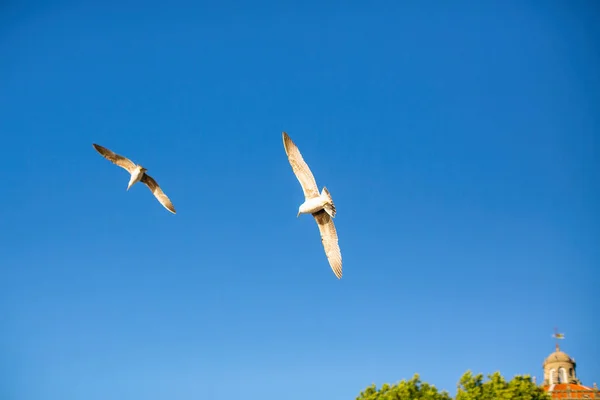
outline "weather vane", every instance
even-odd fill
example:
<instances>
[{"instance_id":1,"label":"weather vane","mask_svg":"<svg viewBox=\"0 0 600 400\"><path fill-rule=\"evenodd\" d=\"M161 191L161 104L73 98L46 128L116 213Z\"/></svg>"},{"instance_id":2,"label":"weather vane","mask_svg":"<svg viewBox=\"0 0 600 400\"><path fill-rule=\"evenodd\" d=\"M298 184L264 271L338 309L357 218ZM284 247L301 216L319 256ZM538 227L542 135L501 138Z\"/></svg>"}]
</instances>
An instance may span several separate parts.
<instances>
[{"instance_id":1,"label":"weather vane","mask_svg":"<svg viewBox=\"0 0 600 400\"><path fill-rule=\"evenodd\" d=\"M554 337L556 340L557 338L556 344L556 348L557 352L559 350L559 346L558 341L559 339L563 339L565 338L565 334L564 333L560 333L558 332L556 326L554 329L554 334L551 336Z\"/></svg>"}]
</instances>

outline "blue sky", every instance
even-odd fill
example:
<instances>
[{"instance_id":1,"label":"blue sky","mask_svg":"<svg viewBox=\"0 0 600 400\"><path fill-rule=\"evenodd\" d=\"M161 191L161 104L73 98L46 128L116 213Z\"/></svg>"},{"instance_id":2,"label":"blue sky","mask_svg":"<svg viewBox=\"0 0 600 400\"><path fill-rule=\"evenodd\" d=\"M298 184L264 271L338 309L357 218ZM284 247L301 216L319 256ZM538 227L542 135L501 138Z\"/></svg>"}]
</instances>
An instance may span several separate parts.
<instances>
[{"instance_id":1,"label":"blue sky","mask_svg":"<svg viewBox=\"0 0 600 400\"><path fill-rule=\"evenodd\" d=\"M599 7L592 1L516 1L488 2L347 2L233 2L184 4L159 2L4 2L0 14L0 107L2 202L0 213L0 362L2 398L60 400L233 398L350 400L371 383L394 382L420 372L422 379L453 393L464 371L542 376L541 362L553 349L553 327L567 333L562 348L577 359L579 377L588 385L600 379L600 351L597 333L600 247L598 134L600 123ZM336 221L344 262L344 278L337 280L328 266L313 218L295 215L304 196L286 158L280 132L288 131L314 172L319 186L328 186L338 209ZM128 174L97 155L91 143L99 143L144 165L174 202L178 215L168 213L142 184L126 192Z\"/></svg>"}]
</instances>

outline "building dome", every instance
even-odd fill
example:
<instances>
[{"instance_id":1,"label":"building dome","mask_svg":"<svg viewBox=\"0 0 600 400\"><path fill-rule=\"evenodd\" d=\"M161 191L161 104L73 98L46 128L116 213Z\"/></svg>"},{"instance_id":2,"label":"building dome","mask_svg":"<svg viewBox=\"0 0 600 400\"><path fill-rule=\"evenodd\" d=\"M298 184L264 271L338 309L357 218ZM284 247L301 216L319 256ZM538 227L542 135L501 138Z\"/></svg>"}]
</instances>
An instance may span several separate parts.
<instances>
[{"instance_id":1,"label":"building dome","mask_svg":"<svg viewBox=\"0 0 600 400\"><path fill-rule=\"evenodd\" d=\"M575 361L565 353L557 349L556 351L551 354L545 359L544 364L545 365L551 363L557 363L564 362L572 364L575 364Z\"/></svg>"}]
</instances>

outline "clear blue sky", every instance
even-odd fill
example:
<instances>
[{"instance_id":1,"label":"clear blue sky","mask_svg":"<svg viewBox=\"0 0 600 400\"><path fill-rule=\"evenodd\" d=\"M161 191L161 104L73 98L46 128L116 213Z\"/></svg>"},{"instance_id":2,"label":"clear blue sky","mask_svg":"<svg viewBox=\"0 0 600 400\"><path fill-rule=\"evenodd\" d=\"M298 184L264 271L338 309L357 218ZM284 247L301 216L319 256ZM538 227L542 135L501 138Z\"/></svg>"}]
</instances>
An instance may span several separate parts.
<instances>
[{"instance_id":1,"label":"clear blue sky","mask_svg":"<svg viewBox=\"0 0 600 400\"><path fill-rule=\"evenodd\" d=\"M566 333L563 349L576 358L580 377L586 385L600 380L600 349L598 340L600 235L598 134L600 126L600 7L593 1L466 1L451 7L444 1L404 2L306 2L257 1L183 4L159 2L3 2L0 8L0 106L2 205L0 212L0 398L29 400L184 399L353 399L367 384L393 382L420 372L422 379L453 393L464 371L542 376L541 362L554 349L553 326ZM344 261L344 278L338 281L328 266L313 218L295 215L304 196L285 156L280 134L285 130L298 145L321 186L328 186L338 209L336 220ZM125 191L129 175L97 154L91 143L99 143L144 165L174 202L178 215L168 213L142 184Z\"/></svg>"}]
</instances>

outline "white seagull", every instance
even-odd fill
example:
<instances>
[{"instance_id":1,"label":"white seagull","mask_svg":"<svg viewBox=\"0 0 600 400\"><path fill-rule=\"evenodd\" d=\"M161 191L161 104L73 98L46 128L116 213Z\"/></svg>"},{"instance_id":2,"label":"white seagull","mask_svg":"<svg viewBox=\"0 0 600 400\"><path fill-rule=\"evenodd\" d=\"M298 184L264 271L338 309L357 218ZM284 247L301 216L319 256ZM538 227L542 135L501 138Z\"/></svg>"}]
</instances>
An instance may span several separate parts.
<instances>
[{"instance_id":1,"label":"white seagull","mask_svg":"<svg viewBox=\"0 0 600 400\"><path fill-rule=\"evenodd\" d=\"M176 213L175 209L172 203L153 178L146 173L147 169L139 165L137 165L127 158L117 154L108 149L97 144L93 144L94 147L102 156L118 166L123 168L131 174L131 177L126 190L128 190L136 183L140 181L146 185L161 204L169 211L174 214Z\"/></svg>"},{"instance_id":2,"label":"white seagull","mask_svg":"<svg viewBox=\"0 0 600 400\"><path fill-rule=\"evenodd\" d=\"M313 174L304 160L298 148L287 134L283 131L283 143L288 159L293 171L301 185L305 196L305 201L299 207L297 218L302 214L312 214L318 225L324 249L330 265L337 278L341 280L342 274L342 259L335 227L332 217L335 218L336 210L332 198L325 186L320 194Z\"/></svg>"}]
</instances>

